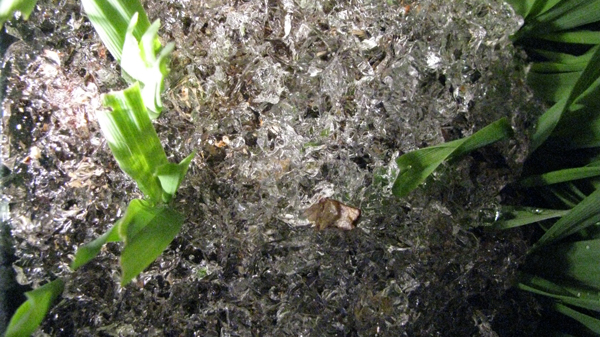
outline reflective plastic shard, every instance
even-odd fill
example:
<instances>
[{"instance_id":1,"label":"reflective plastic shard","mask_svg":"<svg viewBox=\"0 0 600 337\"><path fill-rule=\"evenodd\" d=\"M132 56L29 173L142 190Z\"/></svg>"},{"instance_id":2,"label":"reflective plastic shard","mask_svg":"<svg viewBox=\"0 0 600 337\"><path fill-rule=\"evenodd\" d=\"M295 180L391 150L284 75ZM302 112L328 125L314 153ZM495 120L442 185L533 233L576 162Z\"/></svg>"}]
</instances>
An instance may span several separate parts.
<instances>
[{"instance_id":1,"label":"reflective plastic shard","mask_svg":"<svg viewBox=\"0 0 600 337\"><path fill-rule=\"evenodd\" d=\"M338 201L327 198L323 198L318 203L311 206L303 212L303 216L313 224L317 230L322 230L328 227L336 227L345 230L351 230L355 228L355 224L360 216L361 211L359 209L348 206Z\"/></svg>"}]
</instances>

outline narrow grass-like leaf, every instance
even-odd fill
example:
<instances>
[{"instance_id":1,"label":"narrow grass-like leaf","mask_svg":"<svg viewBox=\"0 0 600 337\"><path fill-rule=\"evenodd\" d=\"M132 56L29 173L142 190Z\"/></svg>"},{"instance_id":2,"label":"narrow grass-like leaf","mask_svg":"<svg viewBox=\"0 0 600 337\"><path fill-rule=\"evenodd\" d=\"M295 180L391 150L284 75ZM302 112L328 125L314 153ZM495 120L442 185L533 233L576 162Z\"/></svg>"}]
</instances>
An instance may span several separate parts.
<instances>
[{"instance_id":1,"label":"narrow grass-like leaf","mask_svg":"<svg viewBox=\"0 0 600 337\"><path fill-rule=\"evenodd\" d=\"M569 102L568 97L564 97L556 103L550 108L541 116L539 117L534 134L531 140L531 150L532 152L544 143L551 134L558 123Z\"/></svg>"},{"instance_id":2,"label":"narrow grass-like leaf","mask_svg":"<svg viewBox=\"0 0 600 337\"><path fill-rule=\"evenodd\" d=\"M179 164L169 163L158 168L157 171L157 175L161 183L161 185L164 191L163 198L163 202L169 202L174 196L176 192L184 178L188 170L190 164L196 153L194 152L180 162Z\"/></svg>"},{"instance_id":3,"label":"narrow grass-like leaf","mask_svg":"<svg viewBox=\"0 0 600 337\"><path fill-rule=\"evenodd\" d=\"M544 209L528 207L503 207L501 214L498 220L494 222L494 228L499 229L507 229L517 227L542 221L563 216L569 212L569 210L564 210Z\"/></svg>"},{"instance_id":4,"label":"narrow grass-like leaf","mask_svg":"<svg viewBox=\"0 0 600 337\"><path fill-rule=\"evenodd\" d=\"M549 33L563 31L595 22L600 21L600 1L594 0L574 0L564 1L553 0L549 1L538 1L533 5L526 18L526 23L519 32L514 35L519 38L544 35ZM535 9L536 5L541 9L539 10Z\"/></svg>"},{"instance_id":5,"label":"narrow grass-like leaf","mask_svg":"<svg viewBox=\"0 0 600 337\"><path fill-rule=\"evenodd\" d=\"M392 190L393 194L398 197L403 197L407 195L426 179L443 161L461 156L473 150L487 145L512 135L512 129L507 119L502 118L468 137L442 144L414 151L403 155L396 160L399 169L399 173L393 185Z\"/></svg>"},{"instance_id":6,"label":"narrow grass-like leaf","mask_svg":"<svg viewBox=\"0 0 600 337\"><path fill-rule=\"evenodd\" d=\"M559 300L564 303L582 308L600 312L600 296L597 290L590 290L589 288L573 286L563 286L538 276L525 273L521 275L520 281L517 286L520 289Z\"/></svg>"},{"instance_id":7,"label":"narrow grass-like leaf","mask_svg":"<svg viewBox=\"0 0 600 337\"><path fill-rule=\"evenodd\" d=\"M135 13L138 13L137 23L132 33L135 38L140 39L150 26L145 10L139 0L82 0L82 4L87 15L104 44L117 61L122 60L123 47L128 27L131 20Z\"/></svg>"},{"instance_id":8,"label":"narrow grass-like leaf","mask_svg":"<svg viewBox=\"0 0 600 337\"><path fill-rule=\"evenodd\" d=\"M132 18L127 29L126 35L123 47L123 57L121 61L122 70L130 77L135 80L140 82L142 89L142 97L144 101L152 119L156 118L160 115L162 108L161 94L163 90L164 77L169 73L168 65L169 57L174 48L174 43L169 43L157 53L156 42L158 40L157 35L160 24L161 23L157 20L147 29L141 38L137 38L134 34L138 18L136 13Z\"/></svg>"},{"instance_id":9,"label":"narrow grass-like leaf","mask_svg":"<svg viewBox=\"0 0 600 337\"><path fill-rule=\"evenodd\" d=\"M534 0L507 0L508 3L514 8L515 12L525 18L534 17L540 14L545 12L554 6L561 0L548 0L544 1Z\"/></svg>"},{"instance_id":10,"label":"narrow grass-like leaf","mask_svg":"<svg viewBox=\"0 0 600 337\"><path fill-rule=\"evenodd\" d=\"M15 11L19 11L22 15L26 21L35 7L37 0L0 0L0 30L5 22L11 19Z\"/></svg>"},{"instance_id":11,"label":"narrow grass-like leaf","mask_svg":"<svg viewBox=\"0 0 600 337\"><path fill-rule=\"evenodd\" d=\"M577 63L567 63L545 62L540 62L532 64L530 71L533 72L528 75L528 82L531 83L537 84L536 82L544 80L554 80L550 75L569 73L569 78L565 79L557 78L563 83L568 83L567 88L570 88L575 82L587 64L587 62ZM536 79L532 78L532 75L538 75L541 79ZM553 103L560 99L552 99ZM557 84L552 83L553 86Z\"/></svg>"},{"instance_id":12,"label":"narrow grass-like leaf","mask_svg":"<svg viewBox=\"0 0 600 337\"><path fill-rule=\"evenodd\" d=\"M137 83L123 91L115 92L105 95L104 104L112 109L112 111L101 111L97 113L98 120L103 133L108 142L110 148L121 169L135 180L141 191L154 202L161 202L163 191L159 180L156 174L157 168L167 164L168 160L142 101L139 85Z\"/></svg>"},{"instance_id":13,"label":"narrow grass-like leaf","mask_svg":"<svg viewBox=\"0 0 600 337\"><path fill-rule=\"evenodd\" d=\"M560 32L538 36L541 38L549 41L565 43L578 44L586 44L593 45L600 44L600 32L596 31L580 30L575 31L565 32Z\"/></svg>"},{"instance_id":14,"label":"narrow grass-like leaf","mask_svg":"<svg viewBox=\"0 0 600 337\"><path fill-rule=\"evenodd\" d=\"M559 312L572 318L578 321L595 334L600 335L600 320L597 318L588 315L573 309L565 305L559 303L555 303L554 309Z\"/></svg>"},{"instance_id":15,"label":"narrow grass-like leaf","mask_svg":"<svg viewBox=\"0 0 600 337\"><path fill-rule=\"evenodd\" d=\"M588 64L598 47L596 46L581 55L576 55L565 53L545 50L539 49L534 49L533 52L545 58L550 62L560 63L565 64L578 64L581 66L581 70L583 70L587 64ZM533 66L535 66L536 62Z\"/></svg>"},{"instance_id":16,"label":"narrow grass-like leaf","mask_svg":"<svg viewBox=\"0 0 600 337\"><path fill-rule=\"evenodd\" d=\"M542 186L577 180L591 177L600 176L600 167L596 166L592 166L588 167L583 167L560 170L534 176L527 177L520 182L521 186L525 187Z\"/></svg>"},{"instance_id":17,"label":"narrow grass-like leaf","mask_svg":"<svg viewBox=\"0 0 600 337\"><path fill-rule=\"evenodd\" d=\"M49 310L52 303L64 291L64 283L61 279L57 279L34 290L25 293L27 300L17 310L11 319L4 336L7 337L26 337L31 335L38 327Z\"/></svg>"},{"instance_id":18,"label":"narrow grass-like leaf","mask_svg":"<svg viewBox=\"0 0 600 337\"><path fill-rule=\"evenodd\" d=\"M120 241L120 238L118 234L118 226L116 225L111 228L111 229L101 236L94 240L90 242L79 247L75 253L75 257L70 267L72 270L76 270L82 266L86 264L94 258L100 253L102 246L108 242Z\"/></svg>"},{"instance_id":19,"label":"narrow grass-like leaf","mask_svg":"<svg viewBox=\"0 0 600 337\"><path fill-rule=\"evenodd\" d=\"M165 206L148 224L128 240L121 254L121 267L122 271L121 284L125 285L140 273L156 259L170 243L178 233L183 223L184 218L175 211Z\"/></svg>"},{"instance_id":20,"label":"narrow grass-like leaf","mask_svg":"<svg viewBox=\"0 0 600 337\"><path fill-rule=\"evenodd\" d=\"M600 195L600 190L596 190L573 208L550 228L540 239L535 245L534 248L538 248L561 239L600 221L600 209L599 205Z\"/></svg>"},{"instance_id":21,"label":"narrow grass-like leaf","mask_svg":"<svg viewBox=\"0 0 600 337\"><path fill-rule=\"evenodd\" d=\"M580 202L586 198L586 195L575 185L571 182L567 182L559 185L551 185L547 186L548 190L557 198L567 207L572 209L577 206Z\"/></svg>"}]
</instances>

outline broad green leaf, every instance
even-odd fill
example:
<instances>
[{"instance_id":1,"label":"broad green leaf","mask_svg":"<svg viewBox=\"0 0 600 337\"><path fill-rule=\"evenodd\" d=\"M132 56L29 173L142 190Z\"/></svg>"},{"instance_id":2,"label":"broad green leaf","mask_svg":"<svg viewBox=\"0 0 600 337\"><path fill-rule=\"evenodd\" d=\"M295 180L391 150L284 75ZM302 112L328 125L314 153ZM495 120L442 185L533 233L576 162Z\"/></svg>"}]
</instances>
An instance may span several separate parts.
<instances>
[{"instance_id":1,"label":"broad green leaf","mask_svg":"<svg viewBox=\"0 0 600 337\"><path fill-rule=\"evenodd\" d=\"M562 284L573 286L593 288L600 292L600 267L598 266L600 259L600 239L578 241L568 242L556 245L547 246L536 251L530 254L527 264L524 268L528 273L537 275Z\"/></svg>"},{"instance_id":2,"label":"broad green leaf","mask_svg":"<svg viewBox=\"0 0 600 337\"><path fill-rule=\"evenodd\" d=\"M104 96L104 104L112 109L112 111L99 111L97 115L100 126L111 150L121 169L135 180L140 190L153 202L161 202L163 191L159 179L156 174L158 168L168 163L166 155L149 117L141 97L139 86L137 83L123 91L110 93Z\"/></svg>"},{"instance_id":3,"label":"broad green leaf","mask_svg":"<svg viewBox=\"0 0 600 337\"><path fill-rule=\"evenodd\" d=\"M108 49L117 61L121 61L125 39L129 24L135 13L138 13L137 23L132 33L135 38L140 39L150 26L145 10L139 0L82 0L82 4L87 15L104 44ZM160 43L157 41L159 47Z\"/></svg>"},{"instance_id":4,"label":"broad green leaf","mask_svg":"<svg viewBox=\"0 0 600 337\"><path fill-rule=\"evenodd\" d=\"M37 0L0 0L0 30L5 22L11 19L15 11L19 11L22 15L26 21L31 13L35 7Z\"/></svg>"},{"instance_id":5,"label":"broad green leaf","mask_svg":"<svg viewBox=\"0 0 600 337\"><path fill-rule=\"evenodd\" d=\"M121 60L121 67L128 77L140 82L142 89L142 97L144 101L152 119L156 118L160 115L162 108L161 94L163 90L164 79L169 71L168 66L169 56L175 47L173 43L167 44L157 55L156 41L158 41L157 34L160 24L161 23L157 20L147 29L141 38L136 37L134 34L138 18L136 13L132 18L127 29L126 35L123 47L123 57Z\"/></svg>"},{"instance_id":6,"label":"broad green leaf","mask_svg":"<svg viewBox=\"0 0 600 337\"><path fill-rule=\"evenodd\" d=\"M116 242L123 241L126 243L133 237L160 213L163 211L161 207L152 206L148 201L138 199L134 199L129 204L123 217L117 221L113 227L103 235L91 242L80 247L75 254L75 258L71 265L71 269L75 270L84 265L98 255L103 245L109 242Z\"/></svg>"},{"instance_id":7,"label":"broad green leaf","mask_svg":"<svg viewBox=\"0 0 600 337\"><path fill-rule=\"evenodd\" d=\"M399 169L399 173L393 185L392 190L393 194L398 197L403 197L407 195L426 179L443 161L458 157L478 148L482 147L512 135L512 129L507 119L503 118L480 130L469 137L422 149L407 153L396 159L397 164Z\"/></svg>"},{"instance_id":8,"label":"broad green leaf","mask_svg":"<svg viewBox=\"0 0 600 337\"><path fill-rule=\"evenodd\" d=\"M145 200L133 199L129 204L125 215L117 222L119 237L126 244L129 242L144 228L160 214L164 211L162 207L154 206Z\"/></svg>"},{"instance_id":9,"label":"broad green leaf","mask_svg":"<svg viewBox=\"0 0 600 337\"><path fill-rule=\"evenodd\" d=\"M494 224L494 228L499 229L507 229L517 227L542 221L563 216L569 212L568 210L564 210L544 209L528 207L503 207L500 215Z\"/></svg>"},{"instance_id":10,"label":"broad green leaf","mask_svg":"<svg viewBox=\"0 0 600 337\"><path fill-rule=\"evenodd\" d=\"M596 334L600 335L600 320L597 318L588 315L573 309L565 305L559 303L555 303L554 309L559 312L572 318L576 320L582 324L591 331Z\"/></svg>"},{"instance_id":11,"label":"broad green leaf","mask_svg":"<svg viewBox=\"0 0 600 337\"><path fill-rule=\"evenodd\" d=\"M179 231L183 223L184 218L175 211L167 207L163 207L161 210L149 223L133 236L129 238L121 254L121 267L122 271L121 284L125 285L139 274L157 258L172 241Z\"/></svg>"},{"instance_id":12,"label":"broad green leaf","mask_svg":"<svg viewBox=\"0 0 600 337\"><path fill-rule=\"evenodd\" d=\"M26 337L34 333L44 318L50 308L50 306L58 297L63 291L64 287L64 283L61 279L57 279L34 290L25 293L27 300L17 310L11 319L4 336L7 337Z\"/></svg>"},{"instance_id":13,"label":"broad green leaf","mask_svg":"<svg viewBox=\"0 0 600 337\"><path fill-rule=\"evenodd\" d=\"M600 167L596 166L592 166L586 167L573 168L555 171L539 175L527 177L520 182L521 185L525 187L542 186L554 184L587 178L596 176L600 176Z\"/></svg>"},{"instance_id":14,"label":"broad green leaf","mask_svg":"<svg viewBox=\"0 0 600 337\"><path fill-rule=\"evenodd\" d=\"M176 192L184 178L186 174L190 164L195 155L195 151L187 157L178 164L169 163L158 168L157 175L161 183L161 185L164 191L163 198L163 202L169 202L174 196Z\"/></svg>"},{"instance_id":15,"label":"broad green leaf","mask_svg":"<svg viewBox=\"0 0 600 337\"><path fill-rule=\"evenodd\" d=\"M581 75L581 72L577 71L573 72L566 72L544 73L532 71L527 75L527 82L534 91L537 96L546 101L554 102L558 102L562 100L566 101L571 90Z\"/></svg>"}]
</instances>

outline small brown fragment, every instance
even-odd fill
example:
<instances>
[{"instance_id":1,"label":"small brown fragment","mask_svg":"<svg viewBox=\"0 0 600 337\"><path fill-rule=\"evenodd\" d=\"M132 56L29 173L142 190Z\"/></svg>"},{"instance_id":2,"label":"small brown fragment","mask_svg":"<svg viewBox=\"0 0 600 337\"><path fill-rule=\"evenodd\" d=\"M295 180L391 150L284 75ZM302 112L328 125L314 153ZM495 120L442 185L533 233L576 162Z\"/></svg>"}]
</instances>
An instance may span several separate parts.
<instances>
[{"instance_id":1,"label":"small brown fragment","mask_svg":"<svg viewBox=\"0 0 600 337\"><path fill-rule=\"evenodd\" d=\"M355 228L355 224L359 217L361 212L360 209L354 208L332 199L327 198L323 198L318 203L311 206L303 212L303 216L313 224L317 230L322 230L328 227L336 227L345 230L351 230Z\"/></svg>"}]
</instances>

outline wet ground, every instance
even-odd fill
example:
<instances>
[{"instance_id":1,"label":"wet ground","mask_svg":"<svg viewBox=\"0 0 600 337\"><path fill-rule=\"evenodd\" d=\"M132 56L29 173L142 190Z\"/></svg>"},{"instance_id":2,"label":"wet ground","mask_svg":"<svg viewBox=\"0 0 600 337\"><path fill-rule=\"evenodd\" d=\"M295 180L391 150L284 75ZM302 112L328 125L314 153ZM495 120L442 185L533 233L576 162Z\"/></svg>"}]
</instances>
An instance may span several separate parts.
<instances>
[{"instance_id":1,"label":"wet ground","mask_svg":"<svg viewBox=\"0 0 600 337\"><path fill-rule=\"evenodd\" d=\"M103 234L124 211L130 199L141 197L133 182L118 169L95 122L101 94L126 87L117 66L75 1L41 1L27 23L19 19L7 25L7 31L18 38L5 53L3 71L6 76L2 141L3 199L8 208L16 260L13 265L19 283L35 287L57 276L69 279L64 295L45 320L38 335L75 336L503 336L531 334L536 322L536 303L529 296L510 289L527 245L522 232L493 232L481 227L506 196L499 192L518 174L527 150L527 131L538 112L524 81L524 57L508 40L520 23L508 5L495 1L346 1L144 1L150 19L161 19L160 39L176 43L164 97L165 111L155 124L166 151L174 162L198 151L174 204L188 219L168 250L129 286L119 287L118 244L111 244L91 263L74 274L67 268L77 247ZM400 201L391 195L395 158L405 152L463 137L506 115L516 130L517 137L478 151L453 164L442 166L424 186ZM326 196L362 210L356 229L348 231L333 228L317 231L301 216L304 210Z\"/></svg>"}]
</instances>

